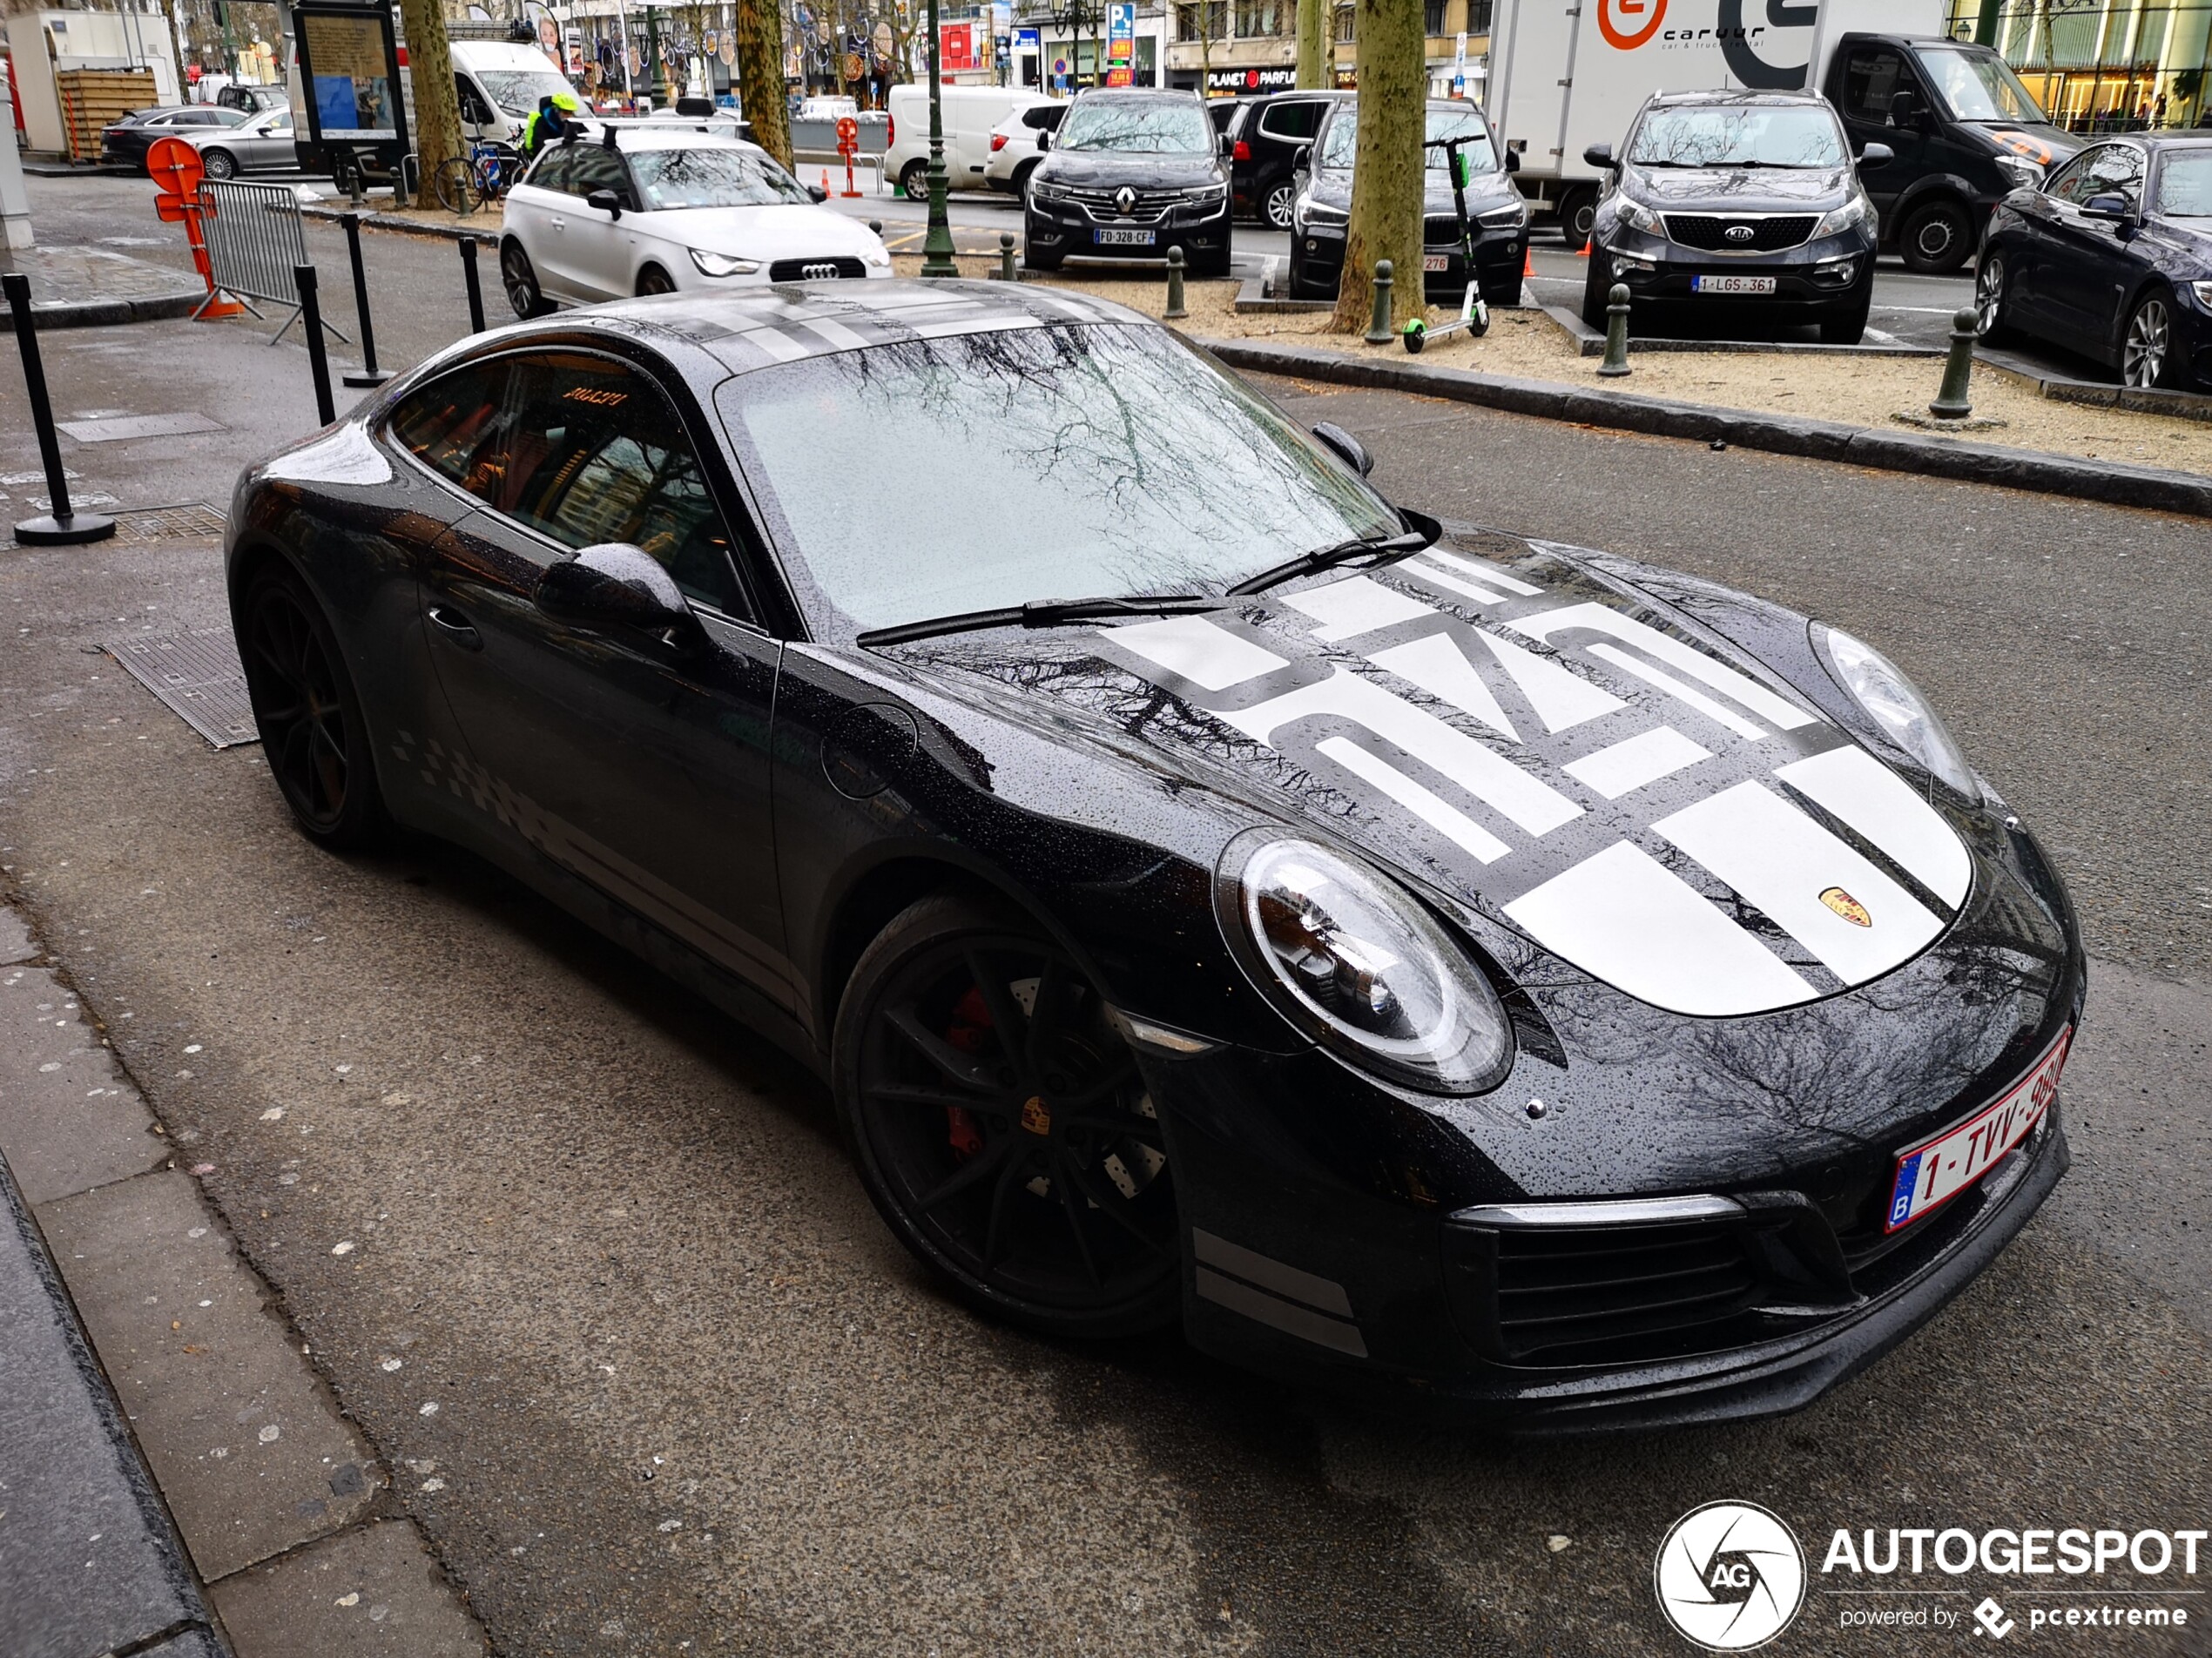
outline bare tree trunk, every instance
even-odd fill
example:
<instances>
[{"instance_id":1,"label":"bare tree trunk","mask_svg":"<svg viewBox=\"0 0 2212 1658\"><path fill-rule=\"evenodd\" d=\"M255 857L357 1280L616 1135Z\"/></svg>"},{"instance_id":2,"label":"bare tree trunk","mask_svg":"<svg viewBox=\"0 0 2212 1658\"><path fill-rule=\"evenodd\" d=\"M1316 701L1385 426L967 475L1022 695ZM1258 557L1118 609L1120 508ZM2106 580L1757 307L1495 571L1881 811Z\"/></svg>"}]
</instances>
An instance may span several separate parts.
<instances>
[{"instance_id":1,"label":"bare tree trunk","mask_svg":"<svg viewBox=\"0 0 2212 1658\"><path fill-rule=\"evenodd\" d=\"M792 164L783 69L782 17L776 0L737 0L735 32L742 111L757 143L787 170Z\"/></svg>"},{"instance_id":2,"label":"bare tree trunk","mask_svg":"<svg viewBox=\"0 0 2212 1658\"><path fill-rule=\"evenodd\" d=\"M1326 88L1333 84L1332 64L1330 60L1330 40L1332 0L1296 0L1297 85L1301 89Z\"/></svg>"},{"instance_id":3,"label":"bare tree trunk","mask_svg":"<svg viewBox=\"0 0 2212 1658\"><path fill-rule=\"evenodd\" d=\"M1393 328L1422 312L1424 161L1426 93L1422 0L1358 0L1356 28L1358 114L1354 183L1339 300L1331 326L1334 333L1362 333L1369 327L1372 311L1372 266L1378 259L1390 259L1393 267Z\"/></svg>"},{"instance_id":4,"label":"bare tree trunk","mask_svg":"<svg viewBox=\"0 0 2212 1658\"><path fill-rule=\"evenodd\" d=\"M414 94L415 131L413 135L419 160L419 186L425 196L431 193L438 170L447 160L465 155L445 14L441 0L401 0L401 19L406 36Z\"/></svg>"}]
</instances>

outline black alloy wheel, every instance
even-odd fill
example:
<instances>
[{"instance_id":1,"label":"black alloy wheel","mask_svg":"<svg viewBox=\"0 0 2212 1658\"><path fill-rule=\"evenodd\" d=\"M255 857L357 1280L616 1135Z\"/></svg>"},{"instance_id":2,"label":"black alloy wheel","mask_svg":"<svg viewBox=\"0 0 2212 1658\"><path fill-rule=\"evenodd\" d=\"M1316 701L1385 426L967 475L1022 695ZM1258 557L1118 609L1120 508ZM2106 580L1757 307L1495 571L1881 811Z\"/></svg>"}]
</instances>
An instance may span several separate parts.
<instances>
[{"instance_id":1,"label":"black alloy wheel","mask_svg":"<svg viewBox=\"0 0 2212 1658\"><path fill-rule=\"evenodd\" d=\"M1131 1050L1114 1029L1101 996L1066 953L1018 913L972 899L941 895L912 905L871 945L856 967L838 1017L832 1077L842 1124L873 1201L902 1242L975 1307L1045 1334L1116 1337L1167 1325L1177 1316L1181 1290L1179 1217L1161 1123Z\"/></svg>"},{"instance_id":2,"label":"black alloy wheel","mask_svg":"<svg viewBox=\"0 0 2212 1658\"><path fill-rule=\"evenodd\" d=\"M1973 223L1966 206L1946 196L1919 206L1909 212L1898 232L1898 250L1905 265L1920 273L1946 274L1963 267L1973 252Z\"/></svg>"},{"instance_id":3,"label":"black alloy wheel","mask_svg":"<svg viewBox=\"0 0 2212 1658\"><path fill-rule=\"evenodd\" d=\"M500 257L501 279L511 308L518 319L528 320L548 314L556 307L544 296L529 259L518 240L509 239L502 243Z\"/></svg>"},{"instance_id":4,"label":"black alloy wheel","mask_svg":"<svg viewBox=\"0 0 2212 1658\"><path fill-rule=\"evenodd\" d=\"M639 297L671 293L676 291L674 281L664 269L656 265L647 265L639 273L637 285L637 292Z\"/></svg>"},{"instance_id":5,"label":"black alloy wheel","mask_svg":"<svg viewBox=\"0 0 2212 1658\"><path fill-rule=\"evenodd\" d=\"M2008 274L2006 256L2000 251L1993 250L1985 254L1978 266L1975 276L1976 333L1980 339L1993 345L2003 343L2013 333L2006 316Z\"/></svg>"},{"instance_id":6,"label":"black alloy wheel","mask_svg":"<svg viewBox=\"0 0 2212 1658\"><path fill-rule=\"evenodd\" d=\"M279 565L254 576L245 595L240 657L267 765L300 827L314 840L334 849L354 849L375 843L385 821L359 699L328 623L300 576Z\"/></svg>"},{"instance_id":7,"label":"black alloy wheel","mask_svg":"<svg viewBox=\"0 0 2212 1658\"><path fill-rule=\"evenodd\" d=\"M1277 231L1290 231L1292 227L1292 219L1297 192L1294 184L1287 179L1278 181L1270 187L1264 199L1262 216L1270 227Z\"/></svg>"},{"instance_id":8,"label":"black alloy wheel","mask_svg":"<svg viewBox=\"0 0 2212 1658\"><path fill-rule=\"evenodd\" d=\"M2122 382L2130 388L2149 389L2172 386L2178 376L2175 373L2175 346L2173 312L2168 297L2162 290L2155 290L2140 300L2131 313L2122 340Z\"/></svg>"}]
</instances>

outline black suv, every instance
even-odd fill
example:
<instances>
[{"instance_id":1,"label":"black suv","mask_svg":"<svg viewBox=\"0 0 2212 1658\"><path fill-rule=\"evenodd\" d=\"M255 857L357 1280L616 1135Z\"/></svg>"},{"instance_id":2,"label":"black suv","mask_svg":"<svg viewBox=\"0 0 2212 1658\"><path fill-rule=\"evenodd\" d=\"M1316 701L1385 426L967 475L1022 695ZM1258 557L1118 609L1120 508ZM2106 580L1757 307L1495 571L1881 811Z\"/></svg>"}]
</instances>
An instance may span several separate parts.
<instances>
[{"instance_id":1,"label":"black suv","mask_svg":"<svg viewBox=\"0 0 2212 1658\"><path fill-rule=\"evenodd\" d=\"M1467 269L1445 148L1426 150L1424 226L1424 295L1433 303L1457 305L1472 273L1487 306L1512 305L1520 299L1529 209L1509 177L1518 158L1501 153L1486 117L1477 105L1461 99L1433 99L1425 118L1427 141L1457 138L1470 175L1463 194L1474 235L1474 271ZM1292 298L1326 299L1336 296L1341 275L1352 197L1358 119L1357 96L1346 94L1332 107L1314 145L1300 156L1299 190L1295 200L1288 278Z\"/></svg>"},{"instance_id":2,"label":"black suv","mask_svg":"<svg viewBox=\"0 0 2212 1658\"><path fill-rule=\"evenodd\" d=\"M1240 98L1224 131L1231 140L1233 200L1238 216L1256 219L1274 230L1289 231L1298 190L1296 174L1298 152L1313 142L1330 109L1351 95L1343 91L1312 90Z\"/></svg>"},{"instance_id":3,"label":"black suv","mask_svg":"<svg viewBox=\"0 0 2212 1658\"><path fill-rule=\"evenodd\" d=\"M1104 88L1086 91L1075 100L1030 179L1025 211L1025 261L1031 269L1055 271L1068 256L1165 259L1170 248L1180 246L1193 276L1217 278L1229 274L1231 249L1231 209L1226 146L1195 92Z\"/></svg>"}]
</instances>

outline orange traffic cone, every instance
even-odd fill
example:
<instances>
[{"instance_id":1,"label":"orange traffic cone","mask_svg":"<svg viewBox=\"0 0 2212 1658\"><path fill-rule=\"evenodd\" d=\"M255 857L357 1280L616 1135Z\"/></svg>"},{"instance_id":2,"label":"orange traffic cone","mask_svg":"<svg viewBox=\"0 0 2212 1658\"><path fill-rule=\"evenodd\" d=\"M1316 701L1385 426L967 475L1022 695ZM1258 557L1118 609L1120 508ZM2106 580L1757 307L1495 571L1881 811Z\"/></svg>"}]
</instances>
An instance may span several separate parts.
<instances>
[{"instance_id":1,"label":"orange traffic cone","mask_svg":"<svg viewBox=\"0 0 2212 1658\"><path fill-rule=\"evenodd\" d=\"M829 176L825 167L821 172L821 187L826 196L829 193L830 190Z\"/></svg>"},{"instance_id":2,"label":"orange traffic cone","mask_svg":"<svg viewBox=\"0 0 2212 1658\"><path fill-rule=\"evenodd\" d=\"M1585 259L1591 257L1593 239L1586 239L1585 244L1577 256Z\"/></svg>"},{"instance_id":3,"label":"orange traffic cone","mask_svg":"<svg viewBox=\"0 0 2212 1658\"><path fill-rule=\"evenodd\" d=\"M1535 274L1533 266L1533 243L1524 249L1524 268L1522 273L1524 280L1534 278Z\"/></svg>"}]
</instances>

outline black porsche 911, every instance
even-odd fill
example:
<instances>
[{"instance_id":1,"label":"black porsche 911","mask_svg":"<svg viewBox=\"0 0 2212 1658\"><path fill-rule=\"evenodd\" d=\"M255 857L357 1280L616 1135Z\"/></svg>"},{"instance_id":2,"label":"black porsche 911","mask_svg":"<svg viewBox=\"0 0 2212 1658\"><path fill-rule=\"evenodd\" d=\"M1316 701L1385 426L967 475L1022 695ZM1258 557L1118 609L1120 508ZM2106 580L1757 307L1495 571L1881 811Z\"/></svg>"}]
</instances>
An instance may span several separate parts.
<instances>
[{"instance_id":1,"label":"black porsche 911","mask_svg":"<svg viewBox=\"0 0 2212 1658\"><path fill-rule=\"evenodd\" d=\"M1097 1337L1180 1324L1197 1347L1257 1368L1545 1430L1718 1419L1794 1408L1905 1337L1991 1261L2052 1189L2068 1159L2054 1089L2084 994L2082 947L2060 879L1911 684L1869 645L1769 603L1632 562L1397 509L1366 482L1366 452L1334 427L1307 433L1165 328L1103 300L1035 286L884 281L631 300L472 337L239 480L226 561L237 633L273 774L306 832L342 850L398 825L475 847L662 970L771 1034L826 1077L863 1183L891 1229L971 1305L1048 1334Z\"/></svg>"},{"instance_id":2,"label":"black porsche 911","mask_svg":"<svg viewBox=\"0 0 2212 1658\"><path fill-rule=\"evenodd\" d=\"M1994 345L2021 333L2090 355L2119 370L2124 384L2140 388L2212 389L2212 131L2130 135L2093 145L2059 167L2040 188L2016 189L1999 204L1986 229L1975 273L1979 333Z\"/></svg>"}]
</instances>

